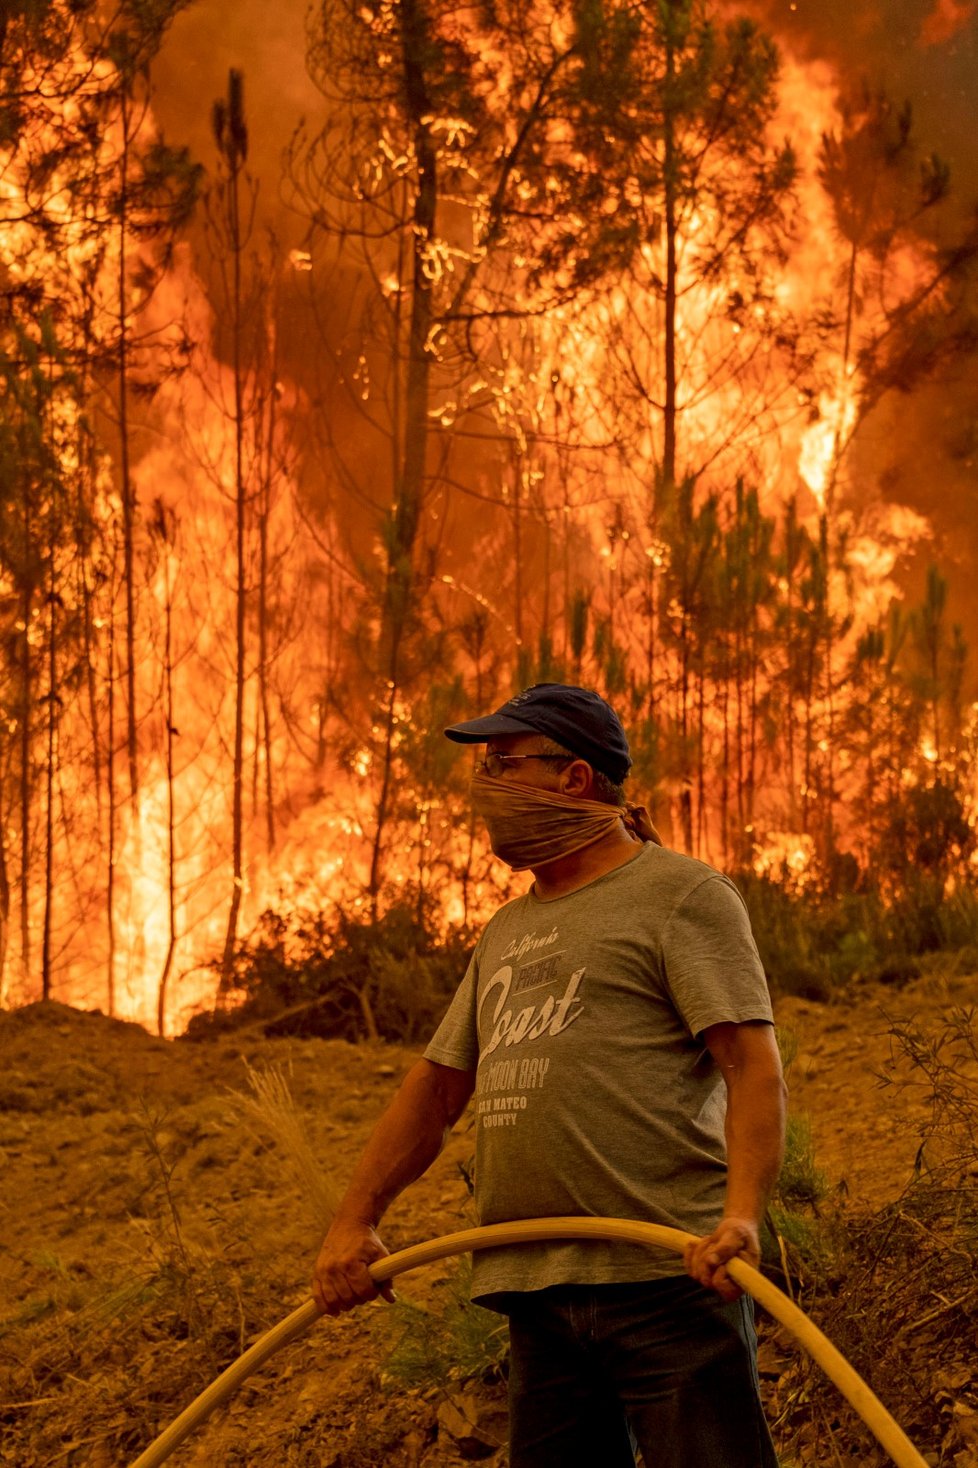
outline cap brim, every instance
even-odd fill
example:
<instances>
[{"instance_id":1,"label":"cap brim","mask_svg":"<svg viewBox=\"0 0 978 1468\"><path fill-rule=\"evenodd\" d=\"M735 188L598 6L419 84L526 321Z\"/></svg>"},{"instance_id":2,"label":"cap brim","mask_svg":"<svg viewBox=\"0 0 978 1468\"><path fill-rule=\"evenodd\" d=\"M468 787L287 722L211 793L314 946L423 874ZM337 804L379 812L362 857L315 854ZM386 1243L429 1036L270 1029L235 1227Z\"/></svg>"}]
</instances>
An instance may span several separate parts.
<instances>
[{"instance_id":1,"label":"cap brim","mask_svg":"<svg viewBox=\"0 0 978 1468\"><path fill-rule=\"evenodd\" d=\"M454 742L463 743L484 743L493 738L508 735L518 735L538 732L532 726L505 715L493 714L481 718L460 723L444 729L445 736Z\"/></svg>"}]
</instances>

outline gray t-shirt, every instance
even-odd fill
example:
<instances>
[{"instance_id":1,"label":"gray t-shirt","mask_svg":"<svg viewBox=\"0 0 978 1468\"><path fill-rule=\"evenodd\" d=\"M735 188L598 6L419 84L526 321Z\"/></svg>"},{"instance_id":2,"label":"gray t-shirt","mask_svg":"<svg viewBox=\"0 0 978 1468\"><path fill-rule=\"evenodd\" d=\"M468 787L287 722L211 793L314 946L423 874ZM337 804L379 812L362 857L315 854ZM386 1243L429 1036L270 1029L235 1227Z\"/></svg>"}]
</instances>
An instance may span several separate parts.
<instances>
[{"instance_id":1,"label":"gray t-shirt","mask_svg":"<svg viewBox=\"0 0 978 1468\"><path fill-rule=\"evenodd\" d=\"M704 1234L713 1228L722 1214L725 1185L725 1082L702 1040L702 1030L718 1022L772 1021L767 986L742 899L732 884L710 866L650 843L630 861L568 895L543 902L530 892L506 904L489 920L450 1008L425 1053L428 1060L458 1069L476 1070L476 1209L480 1224L554 1215L612 1216L646 1220ZM619 1282L682 1274L680 1257L628 1245L570 1241L522 1245L475 1253L473 1296L489 1303L496 1292L533 1290L560 1283Z\"/></svg>"}]
</instances>

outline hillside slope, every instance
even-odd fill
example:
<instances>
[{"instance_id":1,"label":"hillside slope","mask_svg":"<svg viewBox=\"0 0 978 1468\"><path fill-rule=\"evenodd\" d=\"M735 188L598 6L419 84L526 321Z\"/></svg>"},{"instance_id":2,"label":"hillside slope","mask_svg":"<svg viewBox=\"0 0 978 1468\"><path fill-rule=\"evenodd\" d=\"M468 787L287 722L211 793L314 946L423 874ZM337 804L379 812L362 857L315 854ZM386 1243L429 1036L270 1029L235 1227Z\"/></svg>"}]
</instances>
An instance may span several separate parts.
<instances>
[{"instance_id":1,"label":"hillside slope","mask_svg":"<svg viewBox=\"0 0 978 1468\"><path fill-rule=\"evenodd\" d=\"M413 1054L398 1047L262 1038L254 1033L199 1043L157 1041L135 1026L50 1003L0 1015L0 1223L7 1246L0 1254L4 1317L0 1334L0 1393L8 1462L23 1467L126 1464L246 1345L303 1299L321 1230L272 1118L257 1115L248 1070L285 1079L318 1165L340 1184ZM174 1464L362 1468L376 1464L448 1468L479 1457L503 1467L501 1385L403 1384L390 1358L399 1336L417 1331L427 1316L379 1304L320 1326L276 1359L174 1456ZM907 1066L891 1055L890 1023L916 1016L936 1026L949 1005L969 1000L975 980L930 978L900 991L863 990L828 1006L790 999L779 1005L779 1023L793 1034L792 1105L811 1116L818 1164L848 1197L847 1214L863 1218L896 1197L912 1172L926 1105L912 1090L881 1088L877 1073L898 1075ZM427 1177L397 1202L384 1226L385 1242L394 1249L471 1223L465 1173L474 1147L471 1118L465 1118ZM928 1389L948 1397L953 1421L933 1461L978 1468L978 1435L967 1431L978 1400L975 1378L955 1364L950 1387L935 1359ZM447 1263L403 1280L398 1293L424 1311L440 1311L452 1294L455 1266ZM790 1346L768 1331L762 1355L771 1416L780 1414ZM795 1434L791 1448L812 1463L838 1463L830 1442ZM498 1318L481 1313L466 1331L495 1328Z\"/></svg>"}]
</instances>

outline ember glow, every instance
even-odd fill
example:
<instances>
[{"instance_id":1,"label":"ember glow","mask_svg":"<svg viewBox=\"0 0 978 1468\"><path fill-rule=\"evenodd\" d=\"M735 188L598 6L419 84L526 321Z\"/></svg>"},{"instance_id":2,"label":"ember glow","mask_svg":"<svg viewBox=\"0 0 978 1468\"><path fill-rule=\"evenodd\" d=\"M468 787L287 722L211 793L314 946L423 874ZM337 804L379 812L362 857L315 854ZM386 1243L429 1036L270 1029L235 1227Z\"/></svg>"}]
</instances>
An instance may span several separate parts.
<instances>
[{"instance_id":1,"label":"ember glow","mask_svg":"<svg viewBox=\"0 0 978 1468\"><path fill-rule=\"evenodd\" d=\"M216 996L231 907L235 728L241 724L242 877L233 937L245 938L266 908L378 910L403 891L430 893L448 921L474 920L506 890L467 809L465 761L440 738L444 723L504 699L516 684L559 677L600 687L620 708L636 748L635 788L678 847L804 887L835 851L869 860L883 796L935 776L965 780L974 820L974 734L963 711L964 651L937 571L917 612L904 591L913 552L929 556L929 519L869 488L867 417L896 374L894 338L908 321L937 334L957 286L911 207L859 233L832 187L825 138L859 158L874 117L843 101L845 77L784 47L759 136L710 154L710 128L691 106L640 134L633 167L606 172L611 125L635 121L601 100L590 114L546 93L546 67L582 86L572 7L539 10L521 43L499 23L448 6L433 23L446 55L471 71L470 100L433 78L427 110L409 116L382 78L398 65L402 6L331 4L322 16L345 37L340 86L325 81L327 133L307 124L289 159L291 201L312 223L294 247L252 236L236 255L226 227L230 177L214 153L196 230L182 204L195 187L192 161L166 153L154 120L151 73L125 67L106 33L75 20L41 47L25 21L4 81L22 100L0 144L0 272L11 307L4 328L4 454L11 463L0 567L5 614L1 1001L52 996L176 1030ZM668 191L670 147L704 159L679 199ZM244 661L237 686L237 511L241 510ZM667 100L670 74L650 34L637 48Z\"/></svg>"}]
</instances>

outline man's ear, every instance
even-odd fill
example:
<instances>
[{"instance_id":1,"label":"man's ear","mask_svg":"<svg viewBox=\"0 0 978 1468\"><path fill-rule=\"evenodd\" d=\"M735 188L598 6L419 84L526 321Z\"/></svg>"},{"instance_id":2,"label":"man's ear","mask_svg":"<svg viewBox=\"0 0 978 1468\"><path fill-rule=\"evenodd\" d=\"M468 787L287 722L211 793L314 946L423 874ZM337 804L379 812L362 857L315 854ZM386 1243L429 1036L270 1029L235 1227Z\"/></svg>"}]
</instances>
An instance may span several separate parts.
<instances>
[{"instance_id":1,"label":"man's ear","mask_svg":"<svg viewBox=\"0 0 978 1468\"><path fill-rule=\"evenodd\" d=\"M562 771L562 792L577 798L590 798L593 781L593 773L590 766L584 761L579 759L574 761Z\"/></svg>"}]
</instances>

